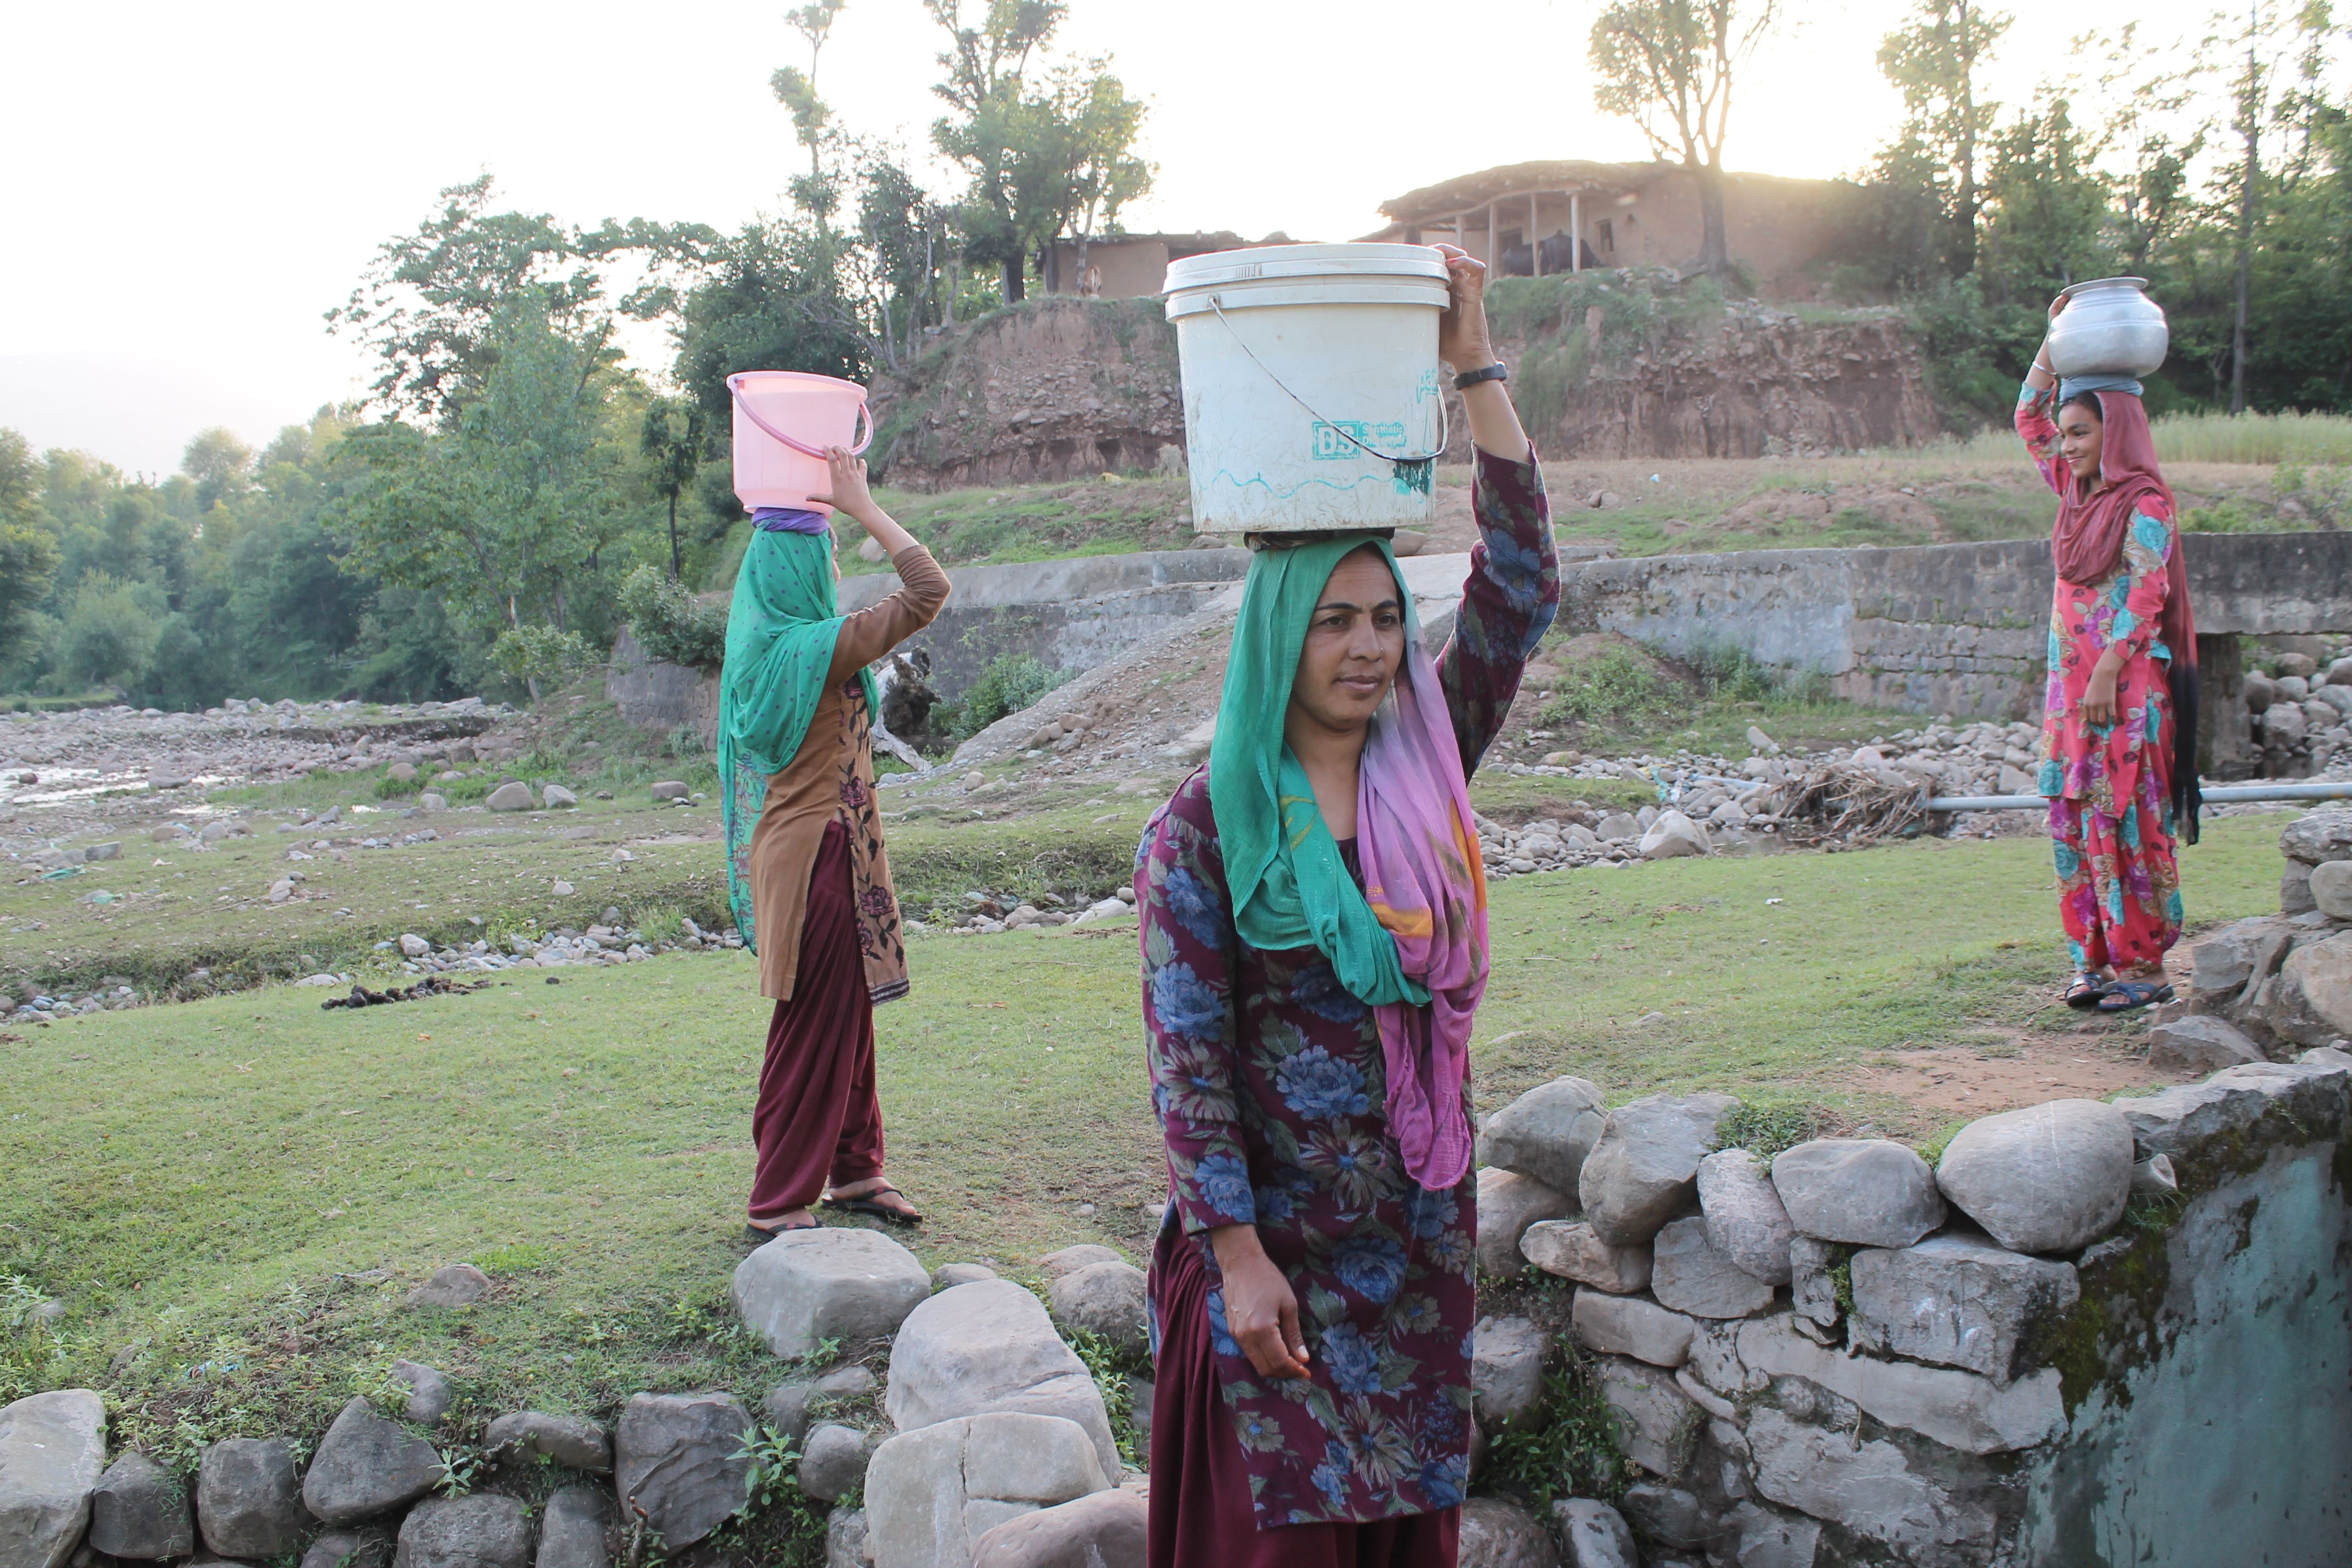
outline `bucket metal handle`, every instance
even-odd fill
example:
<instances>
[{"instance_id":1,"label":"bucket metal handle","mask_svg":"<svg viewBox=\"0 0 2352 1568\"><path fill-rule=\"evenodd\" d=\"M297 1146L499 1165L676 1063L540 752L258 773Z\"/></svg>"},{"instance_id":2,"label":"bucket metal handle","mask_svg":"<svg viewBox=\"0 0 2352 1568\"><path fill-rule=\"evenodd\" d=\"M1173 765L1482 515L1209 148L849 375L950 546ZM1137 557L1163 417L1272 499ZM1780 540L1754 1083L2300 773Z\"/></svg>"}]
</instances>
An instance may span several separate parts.
<instances>
[{"instance_id":1,"label":"bucket metal handle","mask_svg":"<svg viewBox=\"0 0 2352 1568\"><path fill-rule=\"evenodd\" d=\"M1371 458L1390 462L1401 471L1409 466L1432 464L1444 453L1450 442L1450 407L1440 393L1441 435L1436 449L1422 456L1402 457L1381 452L1361 441L1342 424L1326 418L1283 382L1253 351L1223 312L1219 295L1211 294L1206 301L1248 358L1281 390L1318 423L1326 426Z\"/></svg>"},{"instance_id":2,"label":"bucket metal handle","mask_svg":"<svg viewBox=\"0 0 2352 1568\"><path fill-rule=\"evenodd\" d=\"M824 449L810 447L772 426L758 414L741 395L739 376L731 376L727 380L730 394L743 414L761 431L781 443L810 458L824 460L827 455ZM862 454L870 445L874 433L870 410L862 397L857 408L858 423L864 429L864 437L849 447L852 455ZM857 426L854 426L853 436L856 434Z\"/></svg>"}]
</instances>

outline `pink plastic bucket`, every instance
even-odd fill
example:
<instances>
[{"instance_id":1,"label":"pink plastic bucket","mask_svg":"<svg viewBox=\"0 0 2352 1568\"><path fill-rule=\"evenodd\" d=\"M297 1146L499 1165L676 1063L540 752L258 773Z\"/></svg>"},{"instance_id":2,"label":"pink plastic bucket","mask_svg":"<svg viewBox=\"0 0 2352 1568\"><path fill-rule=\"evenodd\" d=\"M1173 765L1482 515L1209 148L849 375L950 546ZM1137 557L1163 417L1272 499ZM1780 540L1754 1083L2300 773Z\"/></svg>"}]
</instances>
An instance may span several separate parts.
<instances>
[{"instance_id":1,"label":"pink plastic bucket","mask_svg":"<svg viewBox=\"0 0 2352 1568\"><path fill-rule=\"evenodd\" d=\"M732 452L734 489L745 508L773 507L832 511L832 508L809 499L830 490L829 470L823 453L833 445L864 452L873 434L866 387L842 379L807 374L775 371L750 371L730 375L727 382L733 398Z\"/></svg>"}]
</instances>

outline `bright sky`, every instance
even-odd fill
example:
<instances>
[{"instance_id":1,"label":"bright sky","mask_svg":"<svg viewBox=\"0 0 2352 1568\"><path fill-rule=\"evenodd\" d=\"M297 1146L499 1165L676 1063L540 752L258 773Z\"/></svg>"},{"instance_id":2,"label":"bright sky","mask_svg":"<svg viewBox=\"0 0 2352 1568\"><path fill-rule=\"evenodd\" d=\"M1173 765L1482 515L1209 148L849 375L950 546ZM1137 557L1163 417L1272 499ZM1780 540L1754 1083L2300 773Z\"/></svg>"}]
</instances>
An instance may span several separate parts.
<instances>
[{"instance_id":1,"label":"bright sky","mask_svg":"<svg viewBox=\"0 0 2352 1568\"><path fill-rule=\"evenodd\" d=\"M355 344L323 332L320 313L344 300L375 246L425 216L438 189L490 170L507 203L578 222L635 216L732 226L787 205L781 191L802 154L766 83L775 66L807 61L776 0L692 0L677 7L586 0L554 7L500 0L412 0L393 16L380 8L243 0L215 7L121 0L105 5L32 5L9 14L0 143L10 148L10 242L0 247L0 419L42 445L83 445L128 468L168 472L188 433L225 421L254 439L363 385L369 366ZM1128 226L1346 240L1379 226L1378 204L1414 187L1495 164L1539 158L1643 156L1635 130L1593 110L1584 50L1593 0L1363 0L1344 8L1298 0L1074 0L1063 52L1109 52L1129 91L1150 103L1141 151L1159 166L1154 195L1125 216ZM1895 6L1824 0L1794 7L1804 24L1769 52L1734 115L1732 166L1787 175L1830 176L1859 170L1900 112L1873 58ZM926 163L938 36L916 0L851 0L821 63L820 88L851 132L900 143ZM1995 96L2026 97L2048 24L2030 13L2014 28ZM2137 7L2147 34L2194 27L2202 6L2162 0Z\"/></svg>"}]
</instances>

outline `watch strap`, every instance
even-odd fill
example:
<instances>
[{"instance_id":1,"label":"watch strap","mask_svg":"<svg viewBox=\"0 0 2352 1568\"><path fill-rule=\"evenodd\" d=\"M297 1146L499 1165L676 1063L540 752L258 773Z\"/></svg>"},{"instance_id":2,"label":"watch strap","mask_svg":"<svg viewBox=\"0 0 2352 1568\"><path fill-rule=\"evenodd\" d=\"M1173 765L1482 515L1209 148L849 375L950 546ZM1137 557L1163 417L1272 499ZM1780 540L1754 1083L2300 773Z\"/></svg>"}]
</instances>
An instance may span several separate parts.
<instances>
[{"instance_id":1,"label":"watch strap","mask_svg":"<svg viewBox=\"0 0 2352 1568\"><path fill-rule=\"evenodd\" d=\"M1507 380L1507 368L1504 362L1498 361L1482 368L1464 373L1456 376L1453 384L1457 391L1463 391L1480 384L1491 381L1499 382Z\"/></svg>"}]
</instances>

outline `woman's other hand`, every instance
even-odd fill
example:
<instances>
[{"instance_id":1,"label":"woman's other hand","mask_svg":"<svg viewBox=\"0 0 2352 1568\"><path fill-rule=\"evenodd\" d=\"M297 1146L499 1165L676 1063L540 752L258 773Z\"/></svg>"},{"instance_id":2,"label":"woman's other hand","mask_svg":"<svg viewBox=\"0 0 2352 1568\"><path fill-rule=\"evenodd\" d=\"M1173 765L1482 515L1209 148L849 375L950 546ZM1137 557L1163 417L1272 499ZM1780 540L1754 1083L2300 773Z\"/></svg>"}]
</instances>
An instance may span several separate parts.
<instances>
[{"instance_id":1,"label":"woman's other hand","mask_svg":"<svg viewBox=\"0 0 2352 1568\"><path fill-rule=\"evenodd\" d=\"M1445 259L1450 301L1439 322L1439 356L1458 374L1486 367L1496 362L1482 297L1488 272L1486 265L1454 245L1441 244L1435 247Z\"/></svg>"},{"instance_id":2,"label":"woman's other hand","mask_svg":"<svg viewBox=\"0 0 2352 1568\"><path fill-rule=\"evenodd\" d=\"M2116 721L2116 693L2122 661L2115 650L2109 649L2096 663L2085 686L2083 700L2084 714L2087 721L2095 725L2110 726Z\"/></svg>"},{"instance_id":3,"label":"woman's other hand","mask_svg":"<svg viewBox=\"0 0 2352 1568\"><path fill-rule=\"evenodd\" d=\"M832 506L863 523L867 516L877 510L867 483L866 460L852 454L845 447L836 446L826 448L826 458L829 472L829 492L809 497L812 501Z\"/></svg>"},{"instance_id":4,"label":"woman's other hand","mask_svg":"<svg viewBox=\"0 0 2352 1568\"><path fill-rule=\"evenodd\" d=\"M1288 1280L1265 1252L1254 1225L1218 1227L1210 1234L1222 1275L1227 1329L1257 1373L1270 1379L1306 1378L1309 1356L1300 1328L1297 1299Z\"/></svg>"}]
</instances>

